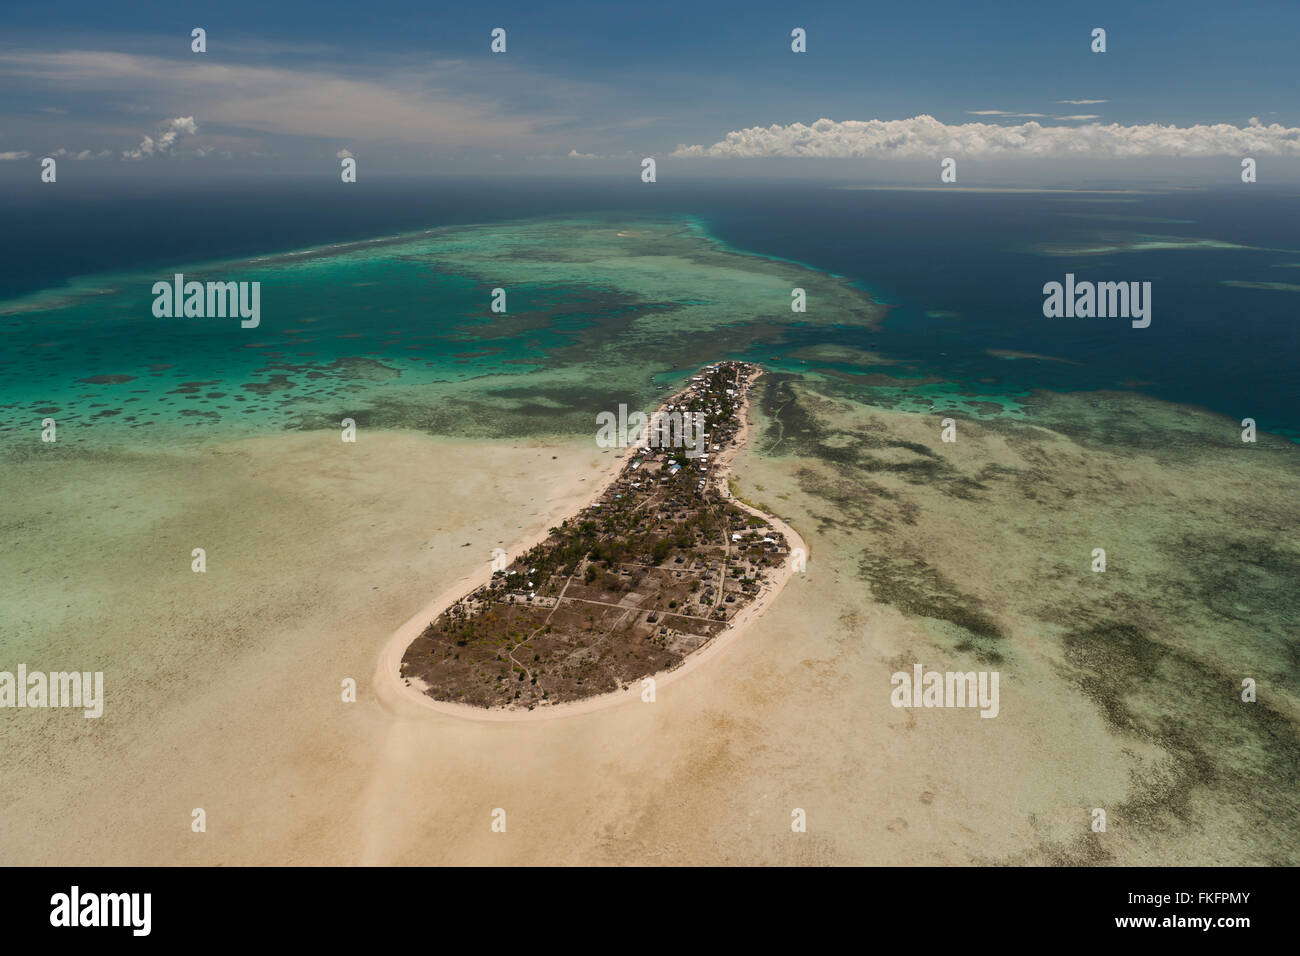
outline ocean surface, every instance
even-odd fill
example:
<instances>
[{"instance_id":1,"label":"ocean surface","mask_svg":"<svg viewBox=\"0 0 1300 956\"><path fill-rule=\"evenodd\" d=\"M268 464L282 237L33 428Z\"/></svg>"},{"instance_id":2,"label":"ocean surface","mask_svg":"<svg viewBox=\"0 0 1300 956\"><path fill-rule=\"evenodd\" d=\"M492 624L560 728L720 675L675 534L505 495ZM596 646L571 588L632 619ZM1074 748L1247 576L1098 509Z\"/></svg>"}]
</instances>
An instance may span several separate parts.
<instances>
[{"instance_id":1,"label":"ocean surface","mask_svg":"<svg viewBox=\"0 0 1300 956\"><path fill-rule=\"evenodd\" d=\"M0 194L0 212L11 225L0 262L0 326L4 331L0 392L9 434L35 416L144 426L157 416L187 416L195 427L258 421L284 412L276 400L298 378L328 379L343 368L349 383L384 380L396 363L404 383L453 382L485 375L517 375L571 361L574 336L619 304L555 281L510 288L510 314L546 316L546 321L503 330L493 326L483 281L429 269L417 256L391 255L364 242L450 226L553 217L679 221L730 249L798 263L845 278L890 308L878 329L810 323L778 309L761 335L737 338L731 355L794 371L809 368L808 350L831 342L879 357L892 381L871 386L922 392L923 405L957 392L998 406L1037 389L1060 391L1127 390L1257 421L1260 429L1300 438L1300 321L1300 195L1247 186L1223 190L998 192L853 188L775 183L721 184L427 181L348 186L226 182L197 192L148 185L66 184ZM233 321L154 319L151 285L176 273L263 282L263 325L244 331ZM1152 282L1151 327L1134 330L1126 319L1044 318L1042 287L1071 273L1079 280ZM821 353L811 365L847 379L862 375L864 363ZM670 377L693 359L680 346L654 373ZM719 359L715 337L703 337L697 362ZM684 287L665 295L669 306L703 294Z\"/></svg>"}]
</instances>

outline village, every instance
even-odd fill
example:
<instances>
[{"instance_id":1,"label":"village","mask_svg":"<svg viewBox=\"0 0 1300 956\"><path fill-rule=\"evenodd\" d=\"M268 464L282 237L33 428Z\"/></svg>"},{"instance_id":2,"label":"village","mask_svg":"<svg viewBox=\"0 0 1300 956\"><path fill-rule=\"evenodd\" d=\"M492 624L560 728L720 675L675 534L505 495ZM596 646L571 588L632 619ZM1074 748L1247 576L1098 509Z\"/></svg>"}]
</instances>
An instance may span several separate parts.
<instances>
[{"instance_id":1,"label":"village","mask_svg":"<svg viewBox=\"0 0 1300 956\"><path fill-rule=\"evenodd\" d=\"M748 363L724 362L706 367L650 417L673 416L696 423L701 441L657 442L656 429L642 429L618 475L593 504L554 528L543 542L493 572L490 582L450 605L405 651L400 676L437 700L488 708L533 709L623 689L645 677L673 669L731 625L739 612L762 594L791 555L787 539L769 523L732 501L725 480L725 462L743 438L749 389L760 368Z\"/></svg>"}]
</instances>

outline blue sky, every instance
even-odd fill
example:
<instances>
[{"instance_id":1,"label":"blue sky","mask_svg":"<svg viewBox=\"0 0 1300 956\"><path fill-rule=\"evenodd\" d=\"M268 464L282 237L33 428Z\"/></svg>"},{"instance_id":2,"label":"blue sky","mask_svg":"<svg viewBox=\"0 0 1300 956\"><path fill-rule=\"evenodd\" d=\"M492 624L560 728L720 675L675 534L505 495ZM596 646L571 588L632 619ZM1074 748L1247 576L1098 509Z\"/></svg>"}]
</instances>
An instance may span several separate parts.
<instances>
[{"instance_id":1,"label":"blue sky","mask_svg":"<svg viewBox=\"0 0 1300 956\"><path fill-rule=\"evenodd\" d=\"M1300 3L985 3L936 1L921 3L560 3L235 2L183 4L149 2L8 4L0 19L0 178L15 174L10 165L50 156L148 168L148 175L221 168L288 172L337 166L340 150L354 155L363 173L502 171L616 173L648 155L693 171L744 172L759 168L813 177L952 154L976 164L1135 157L1207 159L1260 153L1291 171L1300 162L1300 73L1293 47L1300 32ZM489 53L489 31L507 30L507 53ZM190 29L206 29L208 52L190 53ZM790 30L807 30L808 53L791 53ZM1090 52L1092 28L1107 30L1105 54ZM888 127L807 126L824 117L840 125L884 120ZM1155 133L1152 123L1180 131L1207 126L1203 133ZM1070 132L1092 126L1119 127L1103 135Z\"/></svg>"}]
</instances>

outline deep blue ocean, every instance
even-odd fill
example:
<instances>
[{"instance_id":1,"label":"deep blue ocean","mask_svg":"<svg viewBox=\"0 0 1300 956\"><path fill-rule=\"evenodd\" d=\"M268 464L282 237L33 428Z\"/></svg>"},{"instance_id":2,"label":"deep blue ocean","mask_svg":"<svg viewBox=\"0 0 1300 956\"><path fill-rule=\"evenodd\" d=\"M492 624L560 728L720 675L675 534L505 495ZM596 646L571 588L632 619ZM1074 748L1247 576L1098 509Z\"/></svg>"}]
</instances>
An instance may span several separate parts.
<instances>
[{"instance_id":1,"label":"deep blue ocean","mask_svg":"<svg viewBox=\"0 0 1300 956\"><path fill-rule=\"evenodd\" d=\"M734 248L795 261L848 277L892 308L881 330L854 342L954 381L972 383L994 375L1003 390L1134 389L1162 399L1202 406L1235 418L1254 417L1262 430L1300 435L1300 193L1268 191L1258 184L1230 189L1111 193L916 191L841 188L777 182L647 184L632 182L433 180L339 185L228 181L199 190L144 183L38 185L0 194L0 214L7 226L0 266L0 302L83 276L212 260L259 255L438 226L620 210L697 216L714 236ZM1136 330L1124 319L1048 319L1042 313L1044 283L1063 280L1068 271L1080 280L1152 282L1152 322ZM1008 360L1006 352L1031 353L1066 361ZM21 322L41 322L41 313L25 313Z\"/></svg>"}]
</instances>

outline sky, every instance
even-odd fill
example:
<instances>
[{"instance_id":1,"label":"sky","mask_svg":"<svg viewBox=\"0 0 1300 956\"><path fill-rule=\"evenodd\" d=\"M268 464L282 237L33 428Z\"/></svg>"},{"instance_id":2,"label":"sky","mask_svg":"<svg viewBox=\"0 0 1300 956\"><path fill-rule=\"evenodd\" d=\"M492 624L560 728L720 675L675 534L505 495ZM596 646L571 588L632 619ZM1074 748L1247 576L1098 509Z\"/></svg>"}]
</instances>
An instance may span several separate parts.
<instances>
[{"instance_id":1,"label":"sky","mask_svg":"<svg viewBox=\"0 0 1300 956\"><path fill-rule=\"evenodd\" d=\"M1293 52L1300 29L1300 2L989 3L930 0L924 3L608 2L446 4L315 0L95 3L66 0L53 5L7 3L0 18L0 182L39 175L41 159L55 157L64 176L213 177L261 173L338 178L342 158L355 158L359 176L484 173L640 177L642 158L655 157L659 174L936 181L940 159L954 157L970 181L1034 182L1164 177L1238 178L1241 157L1256 157L1262 177L1300 180L1300 60ZM192 52L191 30L206 30L206 52ZM806 31L806 53L791 50L793 29ZM490 50L495 28L505 29L505 53ZM1093 52L1095 28L1105 29L1106 52Z\"/></svg>"}]
</instances>

